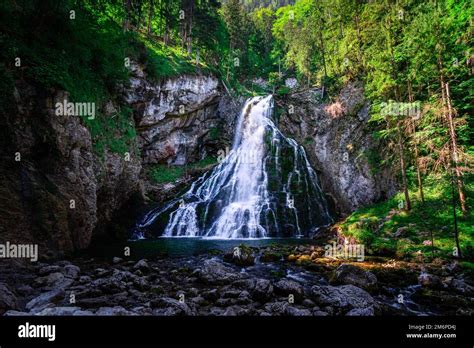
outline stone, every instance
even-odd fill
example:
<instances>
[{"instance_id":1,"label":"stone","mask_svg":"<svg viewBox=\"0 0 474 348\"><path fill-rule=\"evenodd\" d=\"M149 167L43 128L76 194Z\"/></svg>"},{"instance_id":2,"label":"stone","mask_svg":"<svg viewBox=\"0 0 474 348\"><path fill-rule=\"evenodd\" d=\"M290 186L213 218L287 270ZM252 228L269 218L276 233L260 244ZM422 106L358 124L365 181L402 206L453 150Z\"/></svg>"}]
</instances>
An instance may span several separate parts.
<instances>
[{"instance_id":1,"label":"stone","mask_svg":"<svg viewBox=\"0 0 474 348\"><path fill-rule=\"evenodd\" d=\"M135 313L131 312L120 306L116 306L114 307L100 307L95 313L96 316L131 316L136 315Z\"/></svg>"},{"instance_id":2,"label":"stone","mask_svg":"<svg viewBox=\"0 0 474 348\"><path fill-rule=\"evenodd\" d=\"M35 314L35 315L42 316L67 316L74 315L74 313L80 310L80 307L52 307L50 308L46 308L36 313Z\"/></svg>"},{"instance_id":3,"label":"stone","mask_svg":"<svg viewBox=\"0 0 474 348\"><path fill-rule=\"evenodd\" d=\"M64 275L69 278L74 280L78 278L80 273L80 268L77 266L70 264L72 265L66 265L64 268Z\"/></svg>"},{"instance_id":4,"label":"stone","mask_svg":"<svg viewBox=\"0 0 474 348\"><path fill-rule=\"evenodd\" d=\"M441 289L445 288L440 278L436 276L423 271L424 272L421 272L418 278L418 281L421 286L424 287L436 289Z\"/></svg>"},{"instance_id":5,"label":"stone","mask_svg":"<svg viewBox=\"0 0 474 348\"><path fill-rule=\"evenodd\" d=\"M278 281L278 282L274 284L275 292L280 295L285 296L293 295L295 301L300 302L303 300L304 296L304 291L303 286L296 282L291 280L286 279L282 279Z\"/></svg>"},{"instance_id":6,"label":"stone","mask_svg":"<svg viewBox=\"0 0 474 348\"><path fill-rule=\"evenodd\" d=\"M41 276L45 276L51 273L55 272L59 272L61 271L61 267L57 265L46 265L48 266L41 267L38 273Z\"/></svg>"},{"instance_id":7,"label":"stone","mask_svg":"<svg viewBox=\"0 0 474 348\"><path fill-rule=\"evenodd\" d=\"M51 307L65 298L65 293L64 289L60 288L58 289L54 289L47 292L41 294L28 302L25 307L26 311L37 312L43 310L44 308Z\"/></svg>"},{"instance_id":8,"label":"stone","mask_svg":"<svg viewBox=\"0 0 474 348\"><path fill-rule=\"evenodd\" d=\"M235 264L242 267L246 267L251 266L255 264L255 253L252 248L244 245L234 247L230 252L225 253L223 257L224 261Z\"/></svg>"},{"instance_id":9,"label":"stone","mask_svg":"<svg viewBox=\"0 0 474 348\"><path fill-rule=\"evenodd\" d=\"M252 298L256 300L261 302L265 302L267 300L272 297L274 287L272 286L271 282L265 279L257 279L256 278L254 287L250 290Z\"/></svg>"},{"instance_id":10,"label":"stone","mask_svg":"<svg viewBox=\"0 0 474 348\"><path fill-rule=\"evenodd\" d=\"M6 284L0 283L0 315L1 315L6 312L6 311L19 309L19 305L16 296Z\"/></svg>"},{"instance_id":11,"label":"stone","mask_svg":"<svg viewBox=\"0 0 474 348\"><path fill-rule=\"evenodd\" d=\"M154 309L153 312L154 315L170 316L189 315L193 315L193 313L189 306L185 303L184 303L172 298L163 297L150 301L150 307Z\"/></svg>"},{"instance_id":12,"label":"stone","mask_svg":"<svg viewBox=\"0 0 474 348\"><path fill-rule=\"evenodd\" d=\"M205 260L203 266L195 271L194 275L195 274L200 281L206 284L215 285L221 284L222 285L230 283L243 277L241 274L235 272L230 268L225 266L219 262L215 260Z\"/></svg>"},{"instance_id":13,"label":"stone","mask_svg":"<svg viewBox=\"0 0 474 348\"><path fill-rule=\"evenodd\" d=\"M285 315L287 307L289 306L289 302L280 301L282 302L273 302L265 304L264 309L264 311L276 316L278 316Z\"/></svg>"},{"instance_id":14,"label":"stone","mask_svg":"<svg viewBox=\"0 0 474 348\"><path fill-rule=\"evenodd\" d=\"M374 307L372 306L365 308L355 308L346 313L346 316L374 316Z\"/></svg>"},{"instance_id":15,"label":"stone","mask_svg":"<svg viewBox=\"0 0 474 348\"><path fill-rule=\"evenodd\" d=\"M9 310L2 315L7 316L29 316L32 315L26 312L24 312L13 310Z\"/></svg>"},{"instance_id":16,"label":"stone","mask_svg":"<svg viewBox=\"0 0 474 348\"><path fill-rule=\"evenodd\" d=\"M370 294L364 290L354 286L355 285L327 286L322 286L316 285L311 288L311 297L316 303L322 306L329 306L337 308L340 311L348 311L355 308L367 308L376 305L376 302Z\"/></svg>"},{"instance_id":17,"label":"stone","mask_svg":"<svg viewBox=\"0 0 474 348\"><path fill-rule=\"evenodd\" d=\"M312 312L310 310L306 309L302 309L289 305L291 306L286 307L286 311L285 314L289 316L311 316L312 314Z\"/></svg>"},{"instance_id":18,"label":"stone","mask_svg":"<svg viewBox=\"0 0 474 348\"><path fill-rule=\"evenodd\" d=\"M377 277L371 272L363 269L357 266L349 264L341 264L334 272L329 283L334 284L350 284L368 291L373 290L377 287Z\"/></svg>"},{"instance_id":19,"label":"stone","mask_svg":"<svg viewBox=\"0 0 474 348\"><path fill-rule=\"evenodd\" d=\"M139 270L144 273L148 273L150 271L150 267L145 259L141 259L143 260L139 260L133 267L134 270Z\"/></svg>"},{"instance_id":20,"label":"stone","mask_svg":"<svg viewBox=\"0 0 474 348\"><path fill-rule=\"evenodd\" d=\"M245 308L241 306L230 306L226 308L222 315L225 316L240 316L249 315L251 311L247 308Z\"/></svg>"}]
</instances>

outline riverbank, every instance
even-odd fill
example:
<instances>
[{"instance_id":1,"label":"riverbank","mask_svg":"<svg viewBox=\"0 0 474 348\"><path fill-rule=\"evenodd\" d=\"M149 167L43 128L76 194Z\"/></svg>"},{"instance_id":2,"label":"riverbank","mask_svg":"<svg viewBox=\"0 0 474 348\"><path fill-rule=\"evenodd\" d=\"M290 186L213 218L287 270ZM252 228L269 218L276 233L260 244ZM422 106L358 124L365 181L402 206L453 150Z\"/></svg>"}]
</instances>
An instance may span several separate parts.
<instances>
[{"instance_id":1,"label":"riverbank","mask_svg":"<svg viewBox=\"0 0 474 348\"><path fill-rule=\"evenodd\" d=\"M458 262L438 259L430 263L417 263L384 258L367 257L361 262L326 258L322 247L308 244L296 245L274 244L260 247L241 246L227 251L214 250L194 255L169 257L163 255L137 261L124 258L94 258L82 256L66 261L43 262L23 264L12 260L0 263L0 313L6 315L147 315L172 316L178 315L227 316L241 315L266 316L389 315L472 315L474 308L473 272Z\"/></svg>"}]
</instances>

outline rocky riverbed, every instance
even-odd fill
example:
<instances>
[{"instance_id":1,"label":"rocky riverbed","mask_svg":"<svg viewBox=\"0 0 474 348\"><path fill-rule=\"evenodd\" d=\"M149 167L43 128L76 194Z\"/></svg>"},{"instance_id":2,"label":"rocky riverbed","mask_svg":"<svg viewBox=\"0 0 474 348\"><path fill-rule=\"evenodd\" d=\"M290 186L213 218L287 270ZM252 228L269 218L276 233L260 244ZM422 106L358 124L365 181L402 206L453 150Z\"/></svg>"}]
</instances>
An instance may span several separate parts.
<instances>
[{"instance_id":1,"label":"rocky riverbed","mask_svg":"<svg viewBox=\"0 0 474 348\"><path fill-rule=\"evenodd\" d=\"M183 315L239 316L243 315L266 316L319 316L336 315L359 316L388 315L471 315L474 311L474 291L472 274L457 262L437 260L429 264L414 263L378 258L369 258L362 262L324 258L322 248L315 246L280 246L276 245L259 248L238 247L226 252L216 252L184 257L170 257L164 256L136 261L119 258L107 259L80 257L67 261L42 262L26 264L4 259L0 264L0 314L9 316L20 315L148 315L168 316Z\"/></svg>"}]
</instances>

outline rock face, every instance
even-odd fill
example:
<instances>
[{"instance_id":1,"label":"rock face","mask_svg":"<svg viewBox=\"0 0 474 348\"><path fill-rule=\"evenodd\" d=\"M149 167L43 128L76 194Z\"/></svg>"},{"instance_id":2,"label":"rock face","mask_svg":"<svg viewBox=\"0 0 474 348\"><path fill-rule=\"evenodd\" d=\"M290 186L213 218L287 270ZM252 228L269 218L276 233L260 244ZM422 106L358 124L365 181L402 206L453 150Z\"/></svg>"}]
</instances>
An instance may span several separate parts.
<instances>
[{"instance_id":1,"label":"rock face","mask_svg":"<svg viewBox=\"0 0 474 348\"><path fill-rule=\"evenodd\" d=\"M211 153L215 153L220 149L224 149L226 144L230 143L230 137L225 128L225 124L233 121L235 113L221 113L220 110L226 110L226 102L221 103L221 87L218 79L212 76L204 75L186 75L157 82L149 81L140 66L133 64L132 69L131 87L125 90L127 103L132 106L139 136L138 141L142 154L143 164L163 163L175 165L181 165L202 159Z\"/></svg>"},{"instance_id":2,"label":"rock face","mask_svg":"<svg viewBox=\"0 0 474 348\"><path fill-rule=\"evenodd\" d=\"M94 151L93 139L83 116L56 116L55 105L70 99L66 92L52 89L46 90L19 80L12 95L13 107L0 118L0 147L0 195L9 199L0 200L0 242L39 243L40 257L56 256L88 247L93 237L102 234L135 193L145 194L154 188L143 174L142 165L164 164L179 165L200 160L210 155L215 156L231 144L236 121L243 101L227 97L218 80L214 76L188 75L152 82L138 65L132 65L130 85L121 89L122 99L107 102L100 112L110 118L123 106L132 107L134 120L130 120L138 134L130 146L131 158L106 150L100 154ZM369 155L377 152L377 146L367 125L368 109L360 86L350 85L343 90L335 103L330 105L319 103L313 91L291 95L276 102L292 113L283 113L279 122L282 130L305 146L313 166L318 170L324 191L330 196L341 213L347 213L358 207L389 196L394 190L387 172L373 173ZM159 191L169 196L177 192L160 187Z\"/></svg>"},{"instance_id":3,"label":"rock face","mask_svg":"<svg viewBox=\"0 0 474 348\"><path fill-rule=\"evenodd\" d=\"M369 115L369 104L364 98L362 85L353 82L344 88L334 102L328 103L320 102L320 91L315 89L292 94L277 100L277 105L283 110L280 119L280 127L282 131L305 147L308 156L313 166L317 171L324 191L331 198L338 213L344 215L360 207L389 197L395 193L394 175L388 169L380 168L375 163L380 152L380 146L372 136L372 130L368 123Z\"/></svg>"},{"instance_id":4,"label":"rock face","mask_svg":"<svg viewBox=\"0 0 474 348\"><path fill-rule=\"evenodd\" d=\"M55 257L88 247L93 237L101 237L112 230L115 235L125 237L126 229L119 223L113 223L120 210L124 210L132 197L143 197L149 187L146 176L142 174L142 164L165 163L178 165L202 159L210 154L214 155L231 142L233 126L238 114L239 105L230 98L222 96L219 81L211 76L186 75L157 82L149 81L139 66L134 65L129 87L118 88L123 95L107 102L99 112L105 117L113 117L121 107L131 107L134 111L134 119L130 119L130 123L137 131L138 136L130 141L130 156L105 149L102 153L94 150L94 142L84 116L59 116L55 114L56 103L70 100L67 92L53 89L47 90L18 79L12 97L14 101L6 114L0 116L0 161L0 195L8 199L0 199L0 242L25 243L39 243L40 258Z\"/></svg>"},{"instance_id":5,"label":"rock face","mask_svg":"<svg viewBox=\"0 0 474 348\"><path fill-rule=\"evenodd\" d=\"M138 188L138 176L141 170L140 159L132 156L130 161L125 161L123 157L114 153L105 152L101 157L94 152L91 135L81 116L59 116L55 114L56 103L70 100L66 92L58 90L45 90L31 86L22 81L18 81L15 90L15 107L0 119L0 125L5 136L2 140L2 160L6 165L1 168L1 195L8 198L1 201L0 232L1 240L19 243L38 242L40 257L50 256L85 248L89 245L95 228L110 221L112 215Z\"/></svg>"}]
</instances>

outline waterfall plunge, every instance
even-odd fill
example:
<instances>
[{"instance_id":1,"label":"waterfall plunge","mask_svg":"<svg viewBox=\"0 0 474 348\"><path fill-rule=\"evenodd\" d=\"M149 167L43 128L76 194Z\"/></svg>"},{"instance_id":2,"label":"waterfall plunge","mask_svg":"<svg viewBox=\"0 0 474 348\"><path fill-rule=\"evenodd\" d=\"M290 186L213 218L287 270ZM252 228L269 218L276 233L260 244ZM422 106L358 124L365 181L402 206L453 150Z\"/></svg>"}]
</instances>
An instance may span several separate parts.
<instances>
[{"instance_id":1,"label":"waterfall plunge","mask_svg":"<svg viewBox=\"0 0 474 348\"><path fill-rule=\"evenodd\" d=\"M216 167L195 181L190 188L183 196L173 200L163 207L151 211L137 224L134 235L135 239L157 234L168 237L202 237L227 239L234 238L296 237L309 236L317 227L331 223L331 219L325 198L319 186L316 174L310 165L303 148L292 139L286 138L278 129L272 121L273 102L272 96L251 98L246 103L239 118L232 150Z\"/></svg>"}]
</instances>

